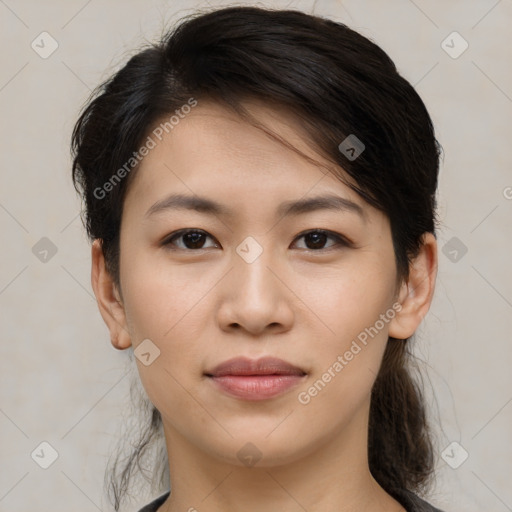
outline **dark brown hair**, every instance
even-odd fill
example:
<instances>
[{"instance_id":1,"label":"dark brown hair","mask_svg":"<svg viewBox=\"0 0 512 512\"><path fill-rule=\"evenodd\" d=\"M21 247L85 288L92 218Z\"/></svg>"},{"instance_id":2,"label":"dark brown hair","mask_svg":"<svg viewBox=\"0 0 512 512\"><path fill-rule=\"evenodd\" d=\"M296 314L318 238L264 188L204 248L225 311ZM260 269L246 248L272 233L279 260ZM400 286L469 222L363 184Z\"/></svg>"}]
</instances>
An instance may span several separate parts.
<instances>
[{"instance_id":1,"label":"dark brown hair","mask_svg":"<svg viewBox=\"0 0 512 512\"><path fill-rule=\"evenodd\" d=\"M421 246L421 235L427 232L435 233L435 199L441 150L425 105L409 82L399 74L392 60L378 45L341 23L298 11L235 6L195 14L187 17L158 42L140 51L109 79L98 87L78 119L72 135L73 181L85 204L83 220L90 240L101 239L107 267L121 292L119 268L119 232L125 193L137 169L136 163L114 183L111 178L132 158L156 125L191 101L213 100L232 110L252 124L258 124L242 105L245 100L253 99L284 108L295 117L317 153L327 157L341 178L366 201L386 214L390 221L399 280L407 280L410 262ZM395 497L397 490L424 491L433 473L433 445L420 386L411 373L412 361L407 341L389 338L380 371L372 390L369 426L369 464L372 475L386 491ZM161 416L152 406L149 424L119 477L111 478L116 510L127 489L133 469L152 441L161 434ZM356 158L349 158L339 145L349 136L356 136L364 145L364 151ZM106 194L105 184L113 183Z\"/></svg>"}]
</instances>

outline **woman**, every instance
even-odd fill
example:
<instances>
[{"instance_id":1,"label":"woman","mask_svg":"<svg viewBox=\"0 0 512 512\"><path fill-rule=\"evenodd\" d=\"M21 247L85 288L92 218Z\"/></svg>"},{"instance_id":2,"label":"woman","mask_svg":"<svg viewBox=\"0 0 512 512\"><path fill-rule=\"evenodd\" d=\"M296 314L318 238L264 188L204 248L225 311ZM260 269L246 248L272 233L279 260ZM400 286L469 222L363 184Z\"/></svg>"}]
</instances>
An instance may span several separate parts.
<instances>
[{"instance_id":1,"label":"woman","mask_svg":"<svg viewBox=\"0 0 512 512\"><path fill-rule=\"evenodd\" d=\"M85 203L85 222L92 245L92 286L115 348L133 348L141 383L151 402L151 420L122 473L112 475L113 504L118 511L128 490L131 473L154 439L163 434L170 489L144 508L145 512L208 511L439 511L422 498L433 478L434 452L420 387L411 375L408 343L430 307L436 279L435 199L440 148L424 103L381 48L345 25L297 11L241 7L219 9L189 17L156 44L132 57L128 63L100 87L79 118L73 134L73 179Z\"/></svg>"}]
</instances>

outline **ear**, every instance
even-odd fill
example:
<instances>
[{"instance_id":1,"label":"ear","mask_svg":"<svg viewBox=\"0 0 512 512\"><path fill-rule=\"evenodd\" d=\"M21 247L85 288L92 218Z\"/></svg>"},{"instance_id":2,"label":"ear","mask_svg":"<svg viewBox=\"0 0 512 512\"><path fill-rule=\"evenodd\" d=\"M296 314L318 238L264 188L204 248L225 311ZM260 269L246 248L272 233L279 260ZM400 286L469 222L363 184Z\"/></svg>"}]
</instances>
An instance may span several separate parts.
<instances>
[{"instance_id":1,"label":"ear","mask_svg":"<svg viewBox=\"0 0 512 512\"><path fill-rule=\"evenodd\" d=\"M120 294L112 278L107 270L101 244L101 239L95 239L92 245L91 253L92 259L91 278L91 282L101 315L110 332L111 342L114 347L121 350L131 347L131 340L128 332L125 312Z\"/></svg>"},{"instance_id":2,"label":"ear","mask_svg":"<svg viewBox=\"0 0 512 512\"><path fill-rule=\"evenodd\" d=\"M432 301L437 273L438 262L437 249L437 241L432 233L423 233L421 248L416 258L410 263L408 280L402 284L398 294L398 301L402 306L390 323L388 336L398 339L406 339L412 336L429 310Z\"/></svg>"}]
</instances>

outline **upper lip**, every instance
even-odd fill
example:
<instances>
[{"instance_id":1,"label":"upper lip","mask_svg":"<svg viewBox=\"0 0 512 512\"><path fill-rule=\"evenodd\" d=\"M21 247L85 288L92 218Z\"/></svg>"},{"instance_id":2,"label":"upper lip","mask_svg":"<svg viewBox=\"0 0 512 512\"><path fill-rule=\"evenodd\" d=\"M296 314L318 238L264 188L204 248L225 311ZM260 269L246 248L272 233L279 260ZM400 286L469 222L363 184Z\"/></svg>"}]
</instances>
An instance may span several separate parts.
<instances>
[{"instance_id":1,"label":"upper lip","mask_svg":"<svg viewBox=\"0 0 512 512\"><path fill-rule=\"evenodd\" d=\"M264 357L256 360L245 357L236 357L223 362L213 368L213 369L204 373L208 376L218 377L228 375L297 375L301 376L307 374L303 370L281 359L273 357Z\"/></svg>"}]
</instances>

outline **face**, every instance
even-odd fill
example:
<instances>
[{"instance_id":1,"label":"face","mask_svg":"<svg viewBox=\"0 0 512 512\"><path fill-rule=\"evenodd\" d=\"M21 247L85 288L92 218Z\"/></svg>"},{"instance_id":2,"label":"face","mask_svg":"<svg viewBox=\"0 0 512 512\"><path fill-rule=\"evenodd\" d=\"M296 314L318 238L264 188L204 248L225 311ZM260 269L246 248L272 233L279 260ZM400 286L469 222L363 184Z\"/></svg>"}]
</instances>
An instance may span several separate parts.
<instances>
[{"instance_id":1,"label":"face","mask_svg":"<svg viewBox=\"0 0 512 512\"><path fill-rule=\"evenodd\" d=\"M292 461L332 445L352 442L366 430L370 394L397 311L396 266L389 222L385 215L368 205L342 181L213 103L199 103L143 160L125 197L120 240L120 278L126 329L135 352L144 351L147 365L136 359L141 380L151 400L161 413L168 444L190 446L214 458L242 466L239 449L258 450L261 466L271 466ZM302 371L301 376L260 377L233 378L229 390L207 375L218 364L238 356L254 360L267 356L282 359ZM246 105L265 124L308 155L327 164L305 144L288 115L255 103ZM173 202L167 199L176 195L205 200L218 205L191 209L185 200ZM331 201L309 200L330 195Z\"/></svg>"}]
</instances>

